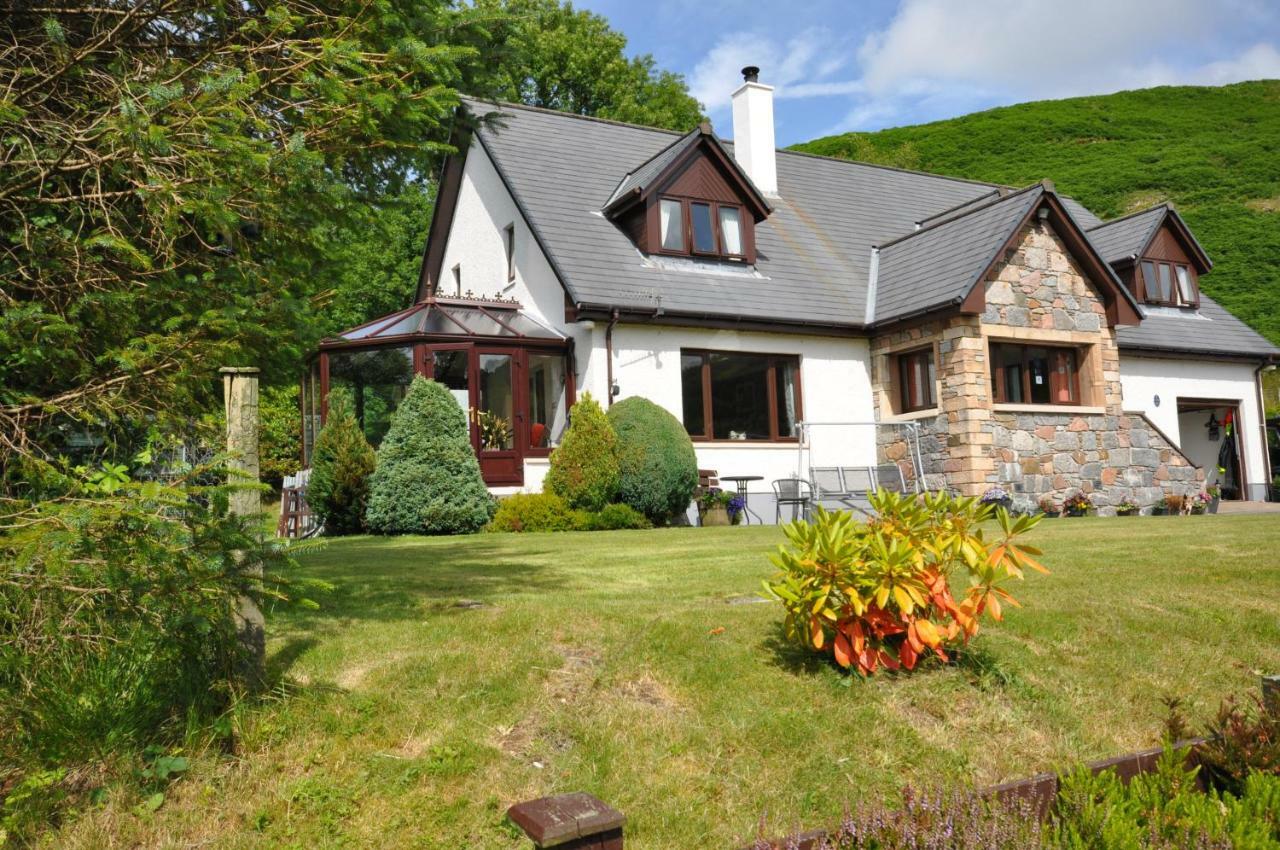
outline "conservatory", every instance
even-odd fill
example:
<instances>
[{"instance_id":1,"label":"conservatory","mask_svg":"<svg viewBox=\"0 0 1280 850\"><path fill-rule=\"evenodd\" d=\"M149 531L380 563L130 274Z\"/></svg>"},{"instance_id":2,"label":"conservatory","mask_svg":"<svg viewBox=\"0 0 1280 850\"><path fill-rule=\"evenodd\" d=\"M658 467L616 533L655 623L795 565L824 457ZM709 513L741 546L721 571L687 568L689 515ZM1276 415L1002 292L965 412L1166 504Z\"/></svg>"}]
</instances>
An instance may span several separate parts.
<instances>
[{"instance_id":1,"label":"conservatory","mask_svg":"<svg viewBox=\"0 0 1280 850\"><path fill-rule=\"evenodd\" d=\"M522 486L526 458L547 458L567 425L567 412L574 402L572 341L522 310L519 302L494 299L430 297L406 310L372 321L322 341L311 360L302 390L304 462L309 467L315 437L326 416L328 392L340 386L349 393L357 419L370 443L377 447L389 427L391 416L416 374L445 385L467 413L471 438L486 484L493 486Z\"/></svg>"}]
</instances>

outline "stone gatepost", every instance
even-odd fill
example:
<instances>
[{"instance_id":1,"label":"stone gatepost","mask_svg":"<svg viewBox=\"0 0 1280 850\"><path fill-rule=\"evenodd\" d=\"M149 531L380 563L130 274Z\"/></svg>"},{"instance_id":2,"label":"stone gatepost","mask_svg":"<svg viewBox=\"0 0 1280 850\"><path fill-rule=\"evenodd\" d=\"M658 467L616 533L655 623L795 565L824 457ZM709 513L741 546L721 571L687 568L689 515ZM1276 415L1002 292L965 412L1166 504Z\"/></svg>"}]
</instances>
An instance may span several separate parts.
<instances>
[{"instance_id":1,"label":"stone gatepost","mask_svg":"<svg viewBox=\"0 0 1280 850\"><path fill-rule=\"evenodd\" d=\"M259 479L259 369L252 367L225 367L219 370L223 378L224 401L227 436L228 467L232 474L231 483L256 485ZM244 673L251 684L257 684L261 678L265 661L265 622L262 613L252 598L243 595L239 600L236 616L240 639L248 651L248 668ZM239 516L256 517L261 514L260 493L252 486L234 490L229 499L231 512Z\"/></svg>"}]
</instances>

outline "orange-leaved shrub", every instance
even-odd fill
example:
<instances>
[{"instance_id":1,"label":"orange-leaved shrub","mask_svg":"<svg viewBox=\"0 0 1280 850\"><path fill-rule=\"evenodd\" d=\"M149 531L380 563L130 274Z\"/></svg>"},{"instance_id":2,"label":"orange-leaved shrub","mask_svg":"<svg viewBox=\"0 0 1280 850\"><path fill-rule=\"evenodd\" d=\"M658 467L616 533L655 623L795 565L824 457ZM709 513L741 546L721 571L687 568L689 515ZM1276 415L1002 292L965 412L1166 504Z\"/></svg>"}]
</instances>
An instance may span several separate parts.
<instances>
[{"instance_id":1,"label":"orange-leaved shrub","mask_svg":"<svg viewBox=\"0 0 1280 850\"><path fill-rule=\"evenodd\" d=\"M788 638L811 650L831 654L839 665L869 676L880 668L912 670L921 658L931 654L946 661L949 652L974 637L984 614L1000 621L1003 603L1019 605L1003 585L1023 577L1024 567L1047 572L1035 559L1041 552L1018 539L1039 522L1039 517L1012 517L1004 508L938 492L919 496L879 490L871 495L871 514L862 522L847 512L828 512L818 507L813 523L801 519L784 527L788 541L772 559L782 572L772 581L763 582L767 596L781 601L786 610L785 629Z\"/></svg>"}]
</instances>

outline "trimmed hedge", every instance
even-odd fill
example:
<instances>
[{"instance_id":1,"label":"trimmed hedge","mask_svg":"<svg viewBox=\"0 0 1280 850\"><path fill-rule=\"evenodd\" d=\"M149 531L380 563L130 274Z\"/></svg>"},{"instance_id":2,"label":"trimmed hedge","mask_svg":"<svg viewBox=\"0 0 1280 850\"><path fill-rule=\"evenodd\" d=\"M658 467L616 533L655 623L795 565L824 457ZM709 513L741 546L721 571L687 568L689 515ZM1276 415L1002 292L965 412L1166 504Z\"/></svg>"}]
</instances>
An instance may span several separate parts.
<instances>
[{"instance_id":1,"label":"trimmed hedge","mask_svg":"<svg viewBox=\"0 0 1280 850\"><path fill-rule=\"evenodd\" d=\"M561 444L550 456L550 467L544 485L545 490L563 498L572 508L596 512L615 500L619 485L619 463L615 455L617 439L608 417L589 393L585 393L571 409L569 426Z\"/></svg>"},{"instance_id":2,"label":"trimmed hedge","mask_svg":"<svg viewBox=\"0 0 1280 850\"><path fill-rule=\"evenodd\" d=\"M377 466L371 478L371 490L366 517L368 529L380 533L455 534L477 532L489 521L492 504L470 441L467 416L445 386L418 376L413 379L408 392L391 418L390 427L377 452Z\"/></svg>"},{"instance_id":3,"label":"trimmed hedge","mask_svg":"<svg viewBox=\"0 0 1280 850\"><path fill-rule=\"evenodd\" d=\"M596 531L651 528L652 525L646 517L625 504L609 504L597 513L573 509L560 497L549 493L535 494L517 494L500 499L494 516L485 531L503 533L582 531Z\"/></svg>"},{"instance_id":4,"label":"trimmed hedge","mask_svg":"<svg viewBox=\"0 0 1280 850\"><path fill-rule=\"evenodd\" d=\"M598 512L586 514L585 529L591 531L597 531L631 529L644 529L653 528L652 524L643 514L626 504L615 503L606 506Z\"/></svg>"},{"instance_id":5,"label":"trimmed hedge","mask_svg":"<svg viewBox=\"0 0 1280 850\"><path fill-rule=\"evenodd\" d=\"M617 454L620 474L619 499L645 516L655 525L665 524L688 509L698 482L697 460L693 445L681 422L665 409L645 398L630 397L613 405L607 414L617 437Z\"/></svg>"},{"instance_id":6,"label":"trimmed hedge","mask_svg":"<svg viewBox=\"0 0 1280 850\"><path fill-rule=\"evenodd\" d=\"M349 395L341 389L335 389L329 394L328 416L317 437L312 456L312 470L307 489L307 502L311 509L324 524L325 533L332 535L356 534L364 531L366 507L369 495L369 479L375 468L375 454L351 411Z\"/></svg>"},{"instance_id":7,"label":"trimmed hedge","mask_svg":"<svg viewBox=\"0 0 1280 850\"><path fill-rule=\"evenodd\" d=\"M561 497L548 493L534 494L517 494L500 499L493 518L485 530L492 532L550 532L579 530L585 523L585 513L572 510Z\"/></svg>"}]
</instances>

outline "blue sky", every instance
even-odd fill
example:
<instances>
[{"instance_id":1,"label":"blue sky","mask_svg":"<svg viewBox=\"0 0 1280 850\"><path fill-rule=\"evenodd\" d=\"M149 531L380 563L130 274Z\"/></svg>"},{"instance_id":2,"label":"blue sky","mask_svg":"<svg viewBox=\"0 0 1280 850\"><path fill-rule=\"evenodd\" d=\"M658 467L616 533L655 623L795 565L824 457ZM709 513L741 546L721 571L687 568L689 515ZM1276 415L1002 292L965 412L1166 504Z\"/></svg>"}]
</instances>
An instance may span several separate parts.
<instances>
[{"instance_id":1,"label":"blue sky","mask_svg":"<svg viewBox=\"0 0 1280 850\"><path fill-rule=\"evenodd\" d=\"M892 0L781 2L777 0L579 0L574 5L601 13L628 37L630 53L652 53L661 67L683 73L722 136L732 136L728 105L744 64L761 66L761 81L775 85L778 145L783 146L830 133L920 123L1005 104L1173 84L1217 85L1244 80L1280 77L1280 0Z\"/></svg>"}]
</instances>

